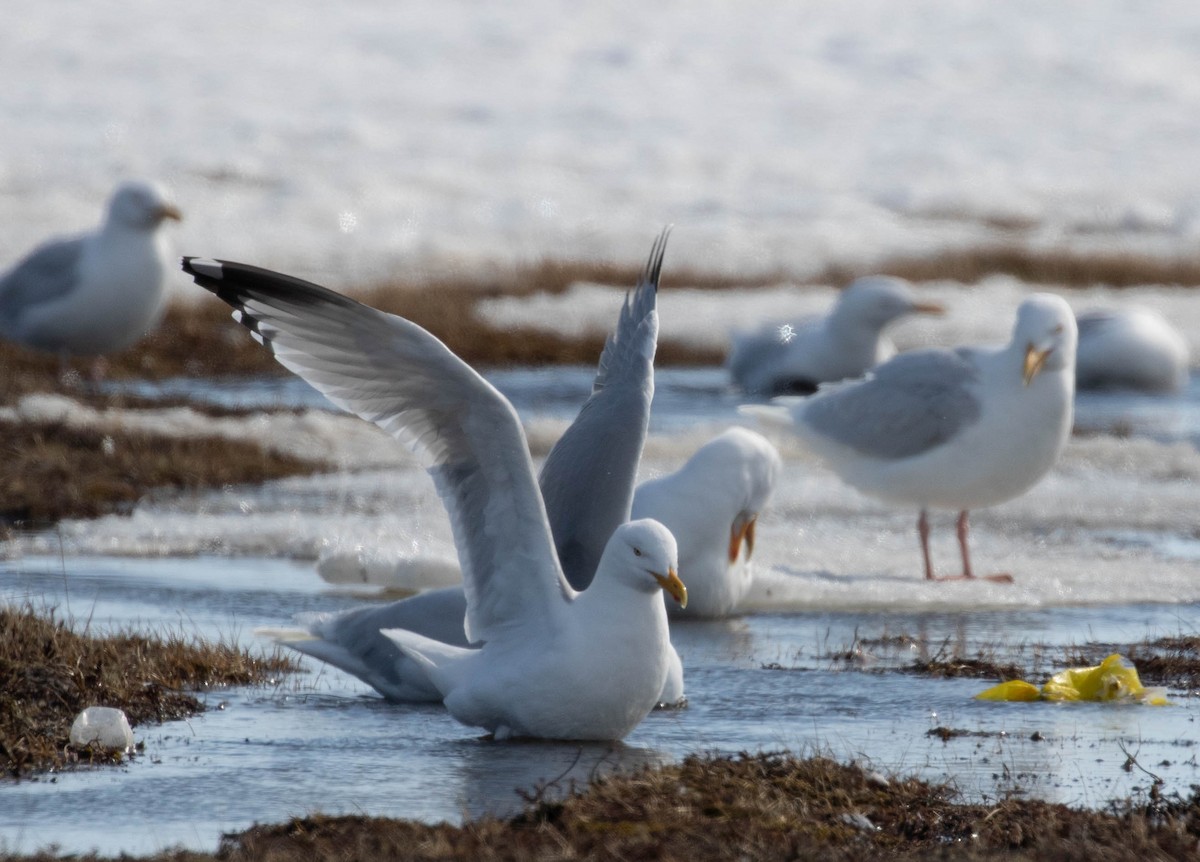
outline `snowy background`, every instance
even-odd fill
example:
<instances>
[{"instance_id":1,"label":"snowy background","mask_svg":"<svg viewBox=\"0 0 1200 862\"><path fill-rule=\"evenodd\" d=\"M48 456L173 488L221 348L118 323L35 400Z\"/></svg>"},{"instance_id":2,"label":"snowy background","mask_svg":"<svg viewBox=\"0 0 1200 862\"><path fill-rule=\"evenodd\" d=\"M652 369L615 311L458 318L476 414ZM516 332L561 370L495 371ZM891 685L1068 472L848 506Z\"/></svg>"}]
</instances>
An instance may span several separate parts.
<instances>
[{"instance_id":1,"label":"snowy background","mask_svg":"<svg viewBox=\"0 0 1200 862\"><path fill-rule=\"evenodd\" d=\"M887 2L690 2L561 4L538 0L496 5L456 0L174 4L101 1L25 5L0 28L0 267L9 264L45 235L94 224L111 187L128 175L151 176L168 183L188 217L173 237L180 252L248 260L347 287L406 271L477 270L488 264L552 257L640 261L662 223L674 222L671 261L698 269L805 274L827 265L985 242L1191 255L1200 233L1195 147L1200 139L1200 5L1181 2Z\"/></svg>"}]
</instances>

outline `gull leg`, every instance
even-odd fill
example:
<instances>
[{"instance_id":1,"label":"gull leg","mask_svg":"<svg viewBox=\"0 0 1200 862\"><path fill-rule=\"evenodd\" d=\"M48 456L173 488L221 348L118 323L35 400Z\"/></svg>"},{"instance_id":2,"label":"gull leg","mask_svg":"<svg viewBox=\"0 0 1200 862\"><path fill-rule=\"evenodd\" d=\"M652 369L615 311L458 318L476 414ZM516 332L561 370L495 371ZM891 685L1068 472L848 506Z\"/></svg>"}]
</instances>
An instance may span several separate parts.
<instances>
[{"instance_id":1,"label":"gull leg","mask_svg":"<svg viewBox=\"0 0 1200 862\"><path fill-rule=\"evenodd\" d=\"M969 545L969 529L968 510L961 510L957 522L957 533L962 556L963 568L963 579L969 579L974 578L970 562ZM998 573L985 576L985 580L1002 583L1013 583L1012 575L1005 573Z\"/></svg>"},{"instance_id":2,"label":"gull leg","mask_svg":"<svg viewBox=\"0 0 1200 862\"><path fill-rule=\"evenodd\" d=\"M929 539L930 531L926 509L921 509L918 520L917 527L923 554L926 580L937 580L934 574L929 547Z\"/></svg>"},{"instance_id":3,"label":"gull leg","mask_svg":"<svg viewBox=\"0 0 1200 862\"><path fill-rule=\"evenodd\" d=\"M974 577L971 566L969 548L969 530L968 511L964 509L959 514L956 525L958 542L960 546L962 562L962 572L963 578L969 579Z\"/></svg>"}]
</instances>

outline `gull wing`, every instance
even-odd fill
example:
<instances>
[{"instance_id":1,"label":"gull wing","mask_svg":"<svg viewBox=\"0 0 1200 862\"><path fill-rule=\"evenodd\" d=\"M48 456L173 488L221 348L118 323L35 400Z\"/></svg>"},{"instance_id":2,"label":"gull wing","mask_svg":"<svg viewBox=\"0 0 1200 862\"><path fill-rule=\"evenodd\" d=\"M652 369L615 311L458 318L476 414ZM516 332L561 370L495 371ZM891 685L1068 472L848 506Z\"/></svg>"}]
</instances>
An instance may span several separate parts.
<instances>
[{"instance_id":1,"label":"gull wing","mask_svg":"<svg viewBox=\"0 0 1200 862\"><path fill-rule=\"evenodd\" d=\"M864 379L823 388L795 408L800 421L823 436L875 458L893 460L919 455L951 439L979 418L982 407L975 389L978 373L969 351L922 350L903 354L878 367Z\"/></svg>"},{"instance_id":2,"label":"gull wing","mask_svg":"<svg viewBox=\"0 0 1200 862\"><path fill-rule=\"evenodd\" d=\"M554 626L574 593L559 568L542 498L536 483L525 435L513 407L500 393L431 334L410 321L377 310L312 283L248 265L184 257L183 270L235 309L234 315L286 367L307 381L335 404L384 429L424 457L450 519L464 579L467 600L466 633L471 642L487 640L500 628L532 622Z\"/></svg>"},{"instance_id":3,"label":"gull wing","mask_svg":"<svg viewBox=\"0 0 1200 862\"><path fill-rule=\"evenodd\" d=\"M78 266L83 256L85 237L53 240L37 248L0 279L0 330L14 337L20 337L20 320L27 310L40 304L53 301L70 293L78 283Z\"/></svg>"},{"instance_id":4,"label":"gull wing","mask_svg":"<svg viewBox=\"0 0 1200 862\"><path fill-rule=\"evenodd\" d=\"M579 591L591 583L604 549L615 528L629 520L638 467L647 431L654 388L653 361L657 345L658 323L656 299L664 252L671 228L667 226L657 238L636 289L625 297L616 330L607 338L599 363L591 395L569 428L551 450L538 477L559 559L569 583Z\"/></svg>"}]
</instances>

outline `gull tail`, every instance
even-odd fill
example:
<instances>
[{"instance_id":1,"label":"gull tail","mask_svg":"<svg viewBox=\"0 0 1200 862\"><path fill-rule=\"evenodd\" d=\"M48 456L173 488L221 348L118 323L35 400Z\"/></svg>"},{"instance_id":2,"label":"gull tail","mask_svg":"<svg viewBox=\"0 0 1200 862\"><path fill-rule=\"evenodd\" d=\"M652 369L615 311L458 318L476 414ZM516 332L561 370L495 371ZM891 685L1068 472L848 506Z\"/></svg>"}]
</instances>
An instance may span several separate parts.
<instances>
[{"instance_id":1,"label":"gull tail","mask_svg":"<svg viewBox=\"0 0 1200 862\"><path fill-rule=\"evenodd\" d=\"M432 639L408 630L407 629L381 629L382 634L392 641L404 654L418 664L426 673L433 684L444 697L448 696L459 680L464 660L477 654L478 650L456 646Z\"/></svg>"},{"instance_id":2,"label":"gull tail","mask_svg":"<svg viewBox=\"0 0 1200 862\"><path fill-rule=\"evenodd\" d=\"M373 685L377 674L365 664L360 656L354 654L338 643L327 640L308 629L297 627L260 627L253 630L255 635L272 639L278 645L290 648L332 665Z\"/></svg>"}]
</instances>

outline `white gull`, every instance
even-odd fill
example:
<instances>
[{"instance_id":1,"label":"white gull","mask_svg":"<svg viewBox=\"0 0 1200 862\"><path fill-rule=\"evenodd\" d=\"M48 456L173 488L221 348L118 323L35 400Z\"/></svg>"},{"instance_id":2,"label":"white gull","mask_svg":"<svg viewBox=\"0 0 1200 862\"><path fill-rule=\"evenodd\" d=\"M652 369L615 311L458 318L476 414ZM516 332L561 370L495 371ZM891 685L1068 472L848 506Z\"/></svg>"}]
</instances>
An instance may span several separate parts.
<instances>
[{"instance_id":1,"label":"white gull","mask_svg":"<svg viewBox=\"0 0 1200 862\"><path fill-rule=\"evenodd\" d=\"M98 229L77 237L50 240L34 250L0 278L0 337L27 347L63 355L96 356L120 350L134 343L156 325L164 311L166 275L171 260L159 228L165 219L180 220L181 214L158 185L139 181L122 182L111 197L104 222Z\"/></svg>"},{"instance_id":2,"label":"white gull","mask_svg":"<svg viewBox=\"0 0 1200 862\"><path fill-rule=\"evenodd\" d=\"M871 496L920 507L918 525L927 579L936 579L929 553L928 508L958 510L958 534L963 566L961 578L973 578L969 552L968 510L1002 503L1027 491L1053 467L1067 440L1072 426L1076 324L1069 307L1060 297L1037 293L1020 304L1011 342L1006 347L913 351L888 361L861 380L826 387L810 398L779 399L776 405L744 405L742 411L790 428L845 481ZM993 575L994 580L1011 580L1010 575Z\"/></svg>"}]
</instances>

